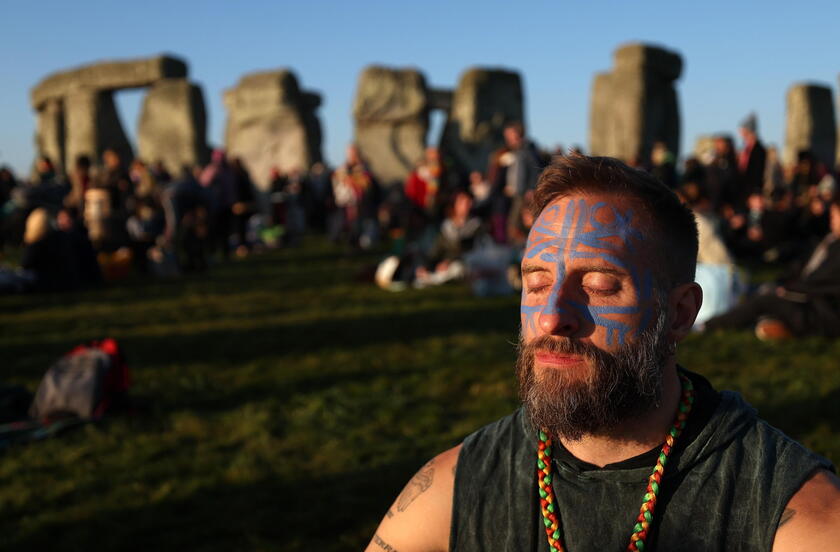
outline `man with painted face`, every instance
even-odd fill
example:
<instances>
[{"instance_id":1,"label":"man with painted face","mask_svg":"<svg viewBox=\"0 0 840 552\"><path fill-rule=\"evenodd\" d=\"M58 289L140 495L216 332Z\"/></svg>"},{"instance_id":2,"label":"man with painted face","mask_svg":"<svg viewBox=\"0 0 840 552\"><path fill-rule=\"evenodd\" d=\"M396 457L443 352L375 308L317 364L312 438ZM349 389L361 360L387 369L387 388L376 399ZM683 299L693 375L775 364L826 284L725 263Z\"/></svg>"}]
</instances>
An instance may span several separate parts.
<instances>
[{"instance_id":1,"label":"man with painted face","mask_svg":"<svg viewBox=\"0 0 840 552\"><path fill-rule=\"evenodd\" d=\"M536 221L530 232L522 264L521 334L517 369L523 408L471 434L459 445L433 458L411 479L378 527L367 551L572 550L838 550L840 545L840 485L831 464L762 421L737 393L715 391L705 378L676 365L676 345L689 333L701 303L702 291L694 281L697 235L693 215L661 182L614 159L577 156L556 159L541 175L535 194Z\"/></svg>"}]
</instances>

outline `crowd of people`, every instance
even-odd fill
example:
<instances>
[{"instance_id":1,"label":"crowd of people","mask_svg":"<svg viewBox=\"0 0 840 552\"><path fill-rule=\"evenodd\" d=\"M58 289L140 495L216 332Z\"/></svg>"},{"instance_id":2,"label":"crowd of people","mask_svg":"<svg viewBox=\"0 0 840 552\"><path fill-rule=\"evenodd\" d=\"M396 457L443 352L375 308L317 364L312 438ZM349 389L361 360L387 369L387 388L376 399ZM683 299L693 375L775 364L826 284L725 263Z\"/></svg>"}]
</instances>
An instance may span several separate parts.
<instances>
[{"instance_id":1,"label":"crowd of people","mask_svg":"<svg viewBox=\"0 0 840 552\"><path fill-rule=\"evenodd\" d=\"M59 172L48 156L36 160L35 175L30 182L18 181L9 168L0 169L0 248L22 245L19 270L6 267L0 273L0 289L7 291L61 291L100 284L105 279L117 279L131 272L167 276L186 271L203 271L213 256L227 259L232 251L245 255L250 248L248 221L257 209L255 191L247 170L238 159L227 160L223 151L216 151L206 166L184 167L180 175L171 175L160 162L149 165L140 160L125 164L117 152L108 148L97 165L87 156L79 156L67 174Z\"/></svg>"},{"instance_id":2,"label":"crowd of people","mask_svg":"<svg viewBox=\"0 0 840 552\"><path fill-rule=\"evenodd\" d=\"M249 254L258 247L297 246L307 232L319 232L350 250L385 249L389 253L376 269L374 280L379 286L394 291L466 278L479 295L508 293L521 287L518 267L532 221L531 204L539 173L553 156L528 139L521 124L513 121L504 128L504 145L490 154L486 170L460 173L442 150L429 146L401 186L379 183L355 145L348 146L344 163L333 169L317 162L308 171L272 169L267 193L257 193L245 163L217 149L206 166L184 167L179 175L171 175L160 162L149 164L136 159L126 164L114 150L105 150L99 163L81 155L66 174L59 173L49 158L39 158L31 182L18 181L9 168L0 169L0 247L22 244L21 269L0 269L0 289L7 291L72 289L119 277L131 271L160 276L206 270L211 263ZM716 328L722 321L710 319L733 306L747 289L741 268L766 264L799 266L814 265L807 253L819 243L825 256L838 174L808 151L800 151L795 164L783 165L775 147L765 148L759 137L757 118L752 114L740 124L741 148L726 133L714 137L708 149L686 159L681 168L665 143L655 142L649 154L630 161L632 166L650 172L675 192L696 212L700 233L699 278L708 296L698 321ZM798 333L817 322L788 322ZM581 151L556 149L553 155L574 155Z\"/></svg>"}]
</instances>

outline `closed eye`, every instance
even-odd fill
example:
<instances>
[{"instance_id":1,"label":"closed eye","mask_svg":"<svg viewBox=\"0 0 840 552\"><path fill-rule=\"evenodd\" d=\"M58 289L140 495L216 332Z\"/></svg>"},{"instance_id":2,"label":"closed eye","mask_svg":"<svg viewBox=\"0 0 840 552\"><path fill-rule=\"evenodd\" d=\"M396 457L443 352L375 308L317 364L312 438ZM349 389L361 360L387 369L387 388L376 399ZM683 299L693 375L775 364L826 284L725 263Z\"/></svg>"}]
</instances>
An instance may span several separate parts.
<instances>
[{"instance_id":1,"label":"closed eye","mask_svg":"<svg viewBox=\"0 0 840 552\"><path fill-rule=\"evenodd\" d=\"M534 286L528 286L527 291L530 294L539 294L548 291L551 286L547 285L538 285Z\"/></svg>"},{"instance_id":2,"label":"closed eye","mask_svg":"<svg viewBox=\"0 0 840 552\"><path fill-rule=\"evenodd\" d=\"M591 295L602 296L608 296L616 294L620 290L617 288L599 288L593 287L583 286L584 291Z\"/></svg>"}]
</instances>

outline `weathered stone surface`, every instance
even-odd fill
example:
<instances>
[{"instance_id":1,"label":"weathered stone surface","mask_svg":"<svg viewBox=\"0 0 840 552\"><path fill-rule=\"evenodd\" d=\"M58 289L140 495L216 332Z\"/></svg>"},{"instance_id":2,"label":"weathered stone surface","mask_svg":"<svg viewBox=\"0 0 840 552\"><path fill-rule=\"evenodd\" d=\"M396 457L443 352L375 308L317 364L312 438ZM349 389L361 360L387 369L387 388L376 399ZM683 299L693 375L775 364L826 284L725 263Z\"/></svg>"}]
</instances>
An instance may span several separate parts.
<instances>
[{"instance_id":1,"label":"weathered stone surface","mask_svg":"<svg viewBox=\"0 0 840 552\"><path fill-rule=\"evenodd\" d=\"M518 73L498 69L470 68L462 74L457 87L452 97L452 105L440 146L455 163L455 169L464 174L472 170L486 171L490 154L504 144L503 131L506 124L513 122L524 122L523 94L521 80Z\"/></svg>"},{"instance_id":2,"label":"weathered stone surface","mask_svg":"<svg viewBox=\"0 0 840 552\"><path fill-rule=\"evenodd\" d=\"M353 113L355 124L355 141L361 155L380 184L387 186L402 184L416 163L423 155L428 127L429 95L424 76L415 69L396 69L378 66L369 66L361 73L354 102Z\"/></svg>"},{"instance_id":3,"label":"weathered stone surface","mask_svg":"<svg viewBox=\"0 0 840 552\"><path fill-rule=\"evenodd\" d=\"M139 157L147 162L162 161L168 171L174 175L178 175L184 165L192 166L206 163L208 159L208 147L206 141L206 113L203 95L200 87L184 79L165 79L154 84L149 90L144 100L138 128L138 143Z\"/></svg>"},{"instance_id":4,"label":"weathered stone surface","mask_svg":"<svg viewBox=\"0 0 840 552\"><path fill-rule=\"evenodd\" d=\"M614 67L611 72L597 74L593 82L590 118L590 150L593 155L613 156L628 161L638 158L645 159L649 157L652 144L657 141L663 141L673 153L679 151L679 116L677 95L672 82L680 75L682 63L679 55L664 49L642 44L629 44L619 48L614 55Z\"/></svg>"},{"instance_id":5,"label":"weathered stone surface","mask_svg":"<svg viewBox=\"0 0 840 552\"><path fill-rule=\"evenodd\" d=\"M282 171L299 170L307 171L312 164L321 160L321 130L315 111L320 104L320 95L301 91L296 76L289 70L278 70L245 75L235 87L225 92L224 101L228 111L226 134L226 147L230 156L241 158L249 170L256 186L263 191L269 190L271 168L276 167Z\"/></svg>"},{"instance_id":6,"label":"weathered stone surface","mask_svg":"<svg viewBox=\"0 0 840 552\"><path fill-rule=\"evenodd\" d=\"M832 92L829 87L815 84L794 84L787 92L787 112L785 145L783 152L783 162L788 165L796 162L798 152L802 150L810 150L816 158L830 167L834 167L837 144L837 130Z\"/></svg>"},{"instance_id":7,"label":"weathered stone surface","mask_svg":"<svg viewBox=\"0 0 840 552\"><path fill-rule=\"evenodd\" d=\"M159 56L151 58L134 60L99 62L51 74L38 83L31 91L31 99L33 107L38 108L49 99L59 99L78 89L115 90L148 86L159 80L166 78L182 78L187 76L187 66L185 62L173 56Z\"/></svg>"},{"instance_id":8,"label":"weathered stone surface","mask_svg":"<svg viewBox=\"0 0 840 552\"><path fill-rule=\"evenodd\" d=\"M627 71L635 73L649 73L669 82L678 79L682 70L682 58L677 54L665 49L649 45L634 43L619 47L614 53L614 60L615 70L621 72Z\"/></svg>"},{"instance_id":9,"label":"weathered stone surface","mask_svg":"<svg viewBox=\"0 0 840 552\"><path fill-rule=\"evenodd\" d=\"M50 158L59 170L63 169L65 154L65 139L64 114L62 102L55 100L51 100L43 103L37 113L35 144L40 155L45 155Z\"/></svg>"},{"instance_id":10,"label":"weathered stone surface","mask_svg":"<svg viewBox=\"0 0 840 552\"><path fill-rule=\"evenodd\" d=\"M64 97L65 139L65 166L71 167L79 155L87 155L94 161L100 159L102 152L110 148L117 152L125 164L133 158L132 148L124 132L118 116L111 92L80 89Z\"/></svg>"}]
</instances>

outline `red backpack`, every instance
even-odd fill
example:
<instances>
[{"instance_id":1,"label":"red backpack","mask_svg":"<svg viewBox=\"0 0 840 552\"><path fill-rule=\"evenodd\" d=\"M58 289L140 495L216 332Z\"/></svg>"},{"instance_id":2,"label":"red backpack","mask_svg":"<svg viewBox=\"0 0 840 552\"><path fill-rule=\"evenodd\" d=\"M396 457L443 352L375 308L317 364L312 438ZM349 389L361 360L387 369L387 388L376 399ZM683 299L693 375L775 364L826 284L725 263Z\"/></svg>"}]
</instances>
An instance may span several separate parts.
<instances>
[{"instance_id":1,"label":"red backpack","mask_svg":"<svg viewBox=\"0 0 840 552\"><path fill-rule=\"evenodd\" d=\"M31 417L42 420L70 415L85 419L98 419L123 402L131 382L129 369L121 349L115 339L107 338L100 341L93 341L76 347L62 357L48 369L38 388L29 413Z\"/></svg>"}]
</instances>

